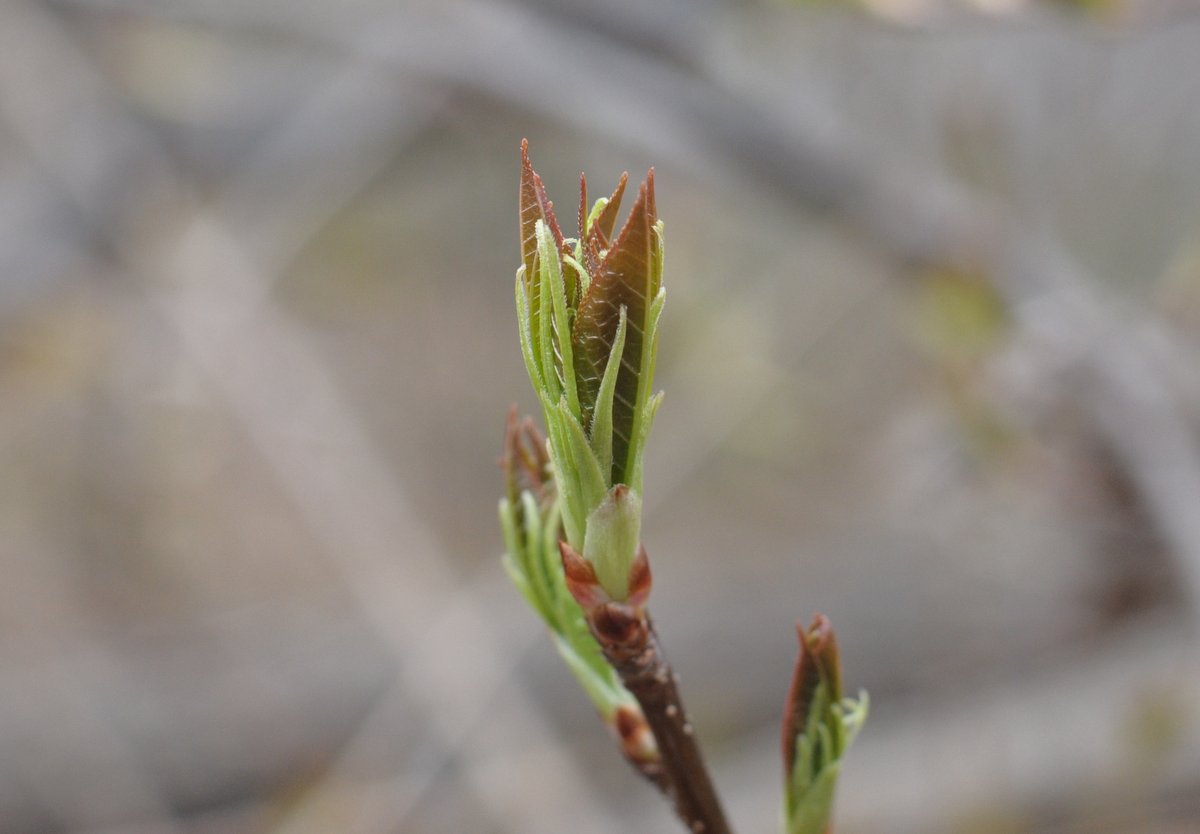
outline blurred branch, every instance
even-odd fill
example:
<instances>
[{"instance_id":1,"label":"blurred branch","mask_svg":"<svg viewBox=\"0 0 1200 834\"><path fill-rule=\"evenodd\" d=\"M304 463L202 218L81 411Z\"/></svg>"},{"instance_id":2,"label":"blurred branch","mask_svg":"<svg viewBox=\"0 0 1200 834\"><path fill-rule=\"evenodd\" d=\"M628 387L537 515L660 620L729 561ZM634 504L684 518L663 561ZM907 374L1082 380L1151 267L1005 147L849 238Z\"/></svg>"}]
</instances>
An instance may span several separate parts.
<instances>
[{"instance_id":1,"label":"blurred branch","mask_svg":"<svg viewBox=\"0 0 1200 834\"><path fill-rule=\"evenodd\" d=\"M384 463L305 332L270 301L270 280L256 261L283 259L303 238L247 251L238 236L254 239L254 224L235 235L212 208L198 205L163 147L123 109L120 100L56 21L35 5L19 3L4 7L3 42L10 44L0 64L0 115L146 295L149 309L172 327L185 358L203 371L254 443L386 645L395 653L410 705L419 704L429 719L426 729L448 749L469 748L462 772L498 827L523 832L561 830L567 802L577 830L600 830L607 816L573 761L555 746L552 733L525 696L482 700L478 692L502 692L511 680L492 627L472 593L462 592L404 489ZM364 89L353 79L378 80L358 63L314 96L314 109L353 100L393 144L422 112L410 95L400 107L387 98L409 91L384 84L385 98L351 95ZM156 209L181 220L177 232L161 242L162 228L146 229L133 218L114 213L107 184L119 173L125 189L154 194ZM562 802L526 808L511 783L521 771L493 767L491 745L502 744L509 763L537 754L539 778ZM16 44L35 43L38 57L53 67L32 98L22 85L30 69L19 62L29 53ZM351 156L374 133L344 134ZM303 195L312 181L295 175L288 201ZM502 731L473 737L484 714ZM229 207L246 204L235 195L254 191L231 189ZM275 137L281 145L304 132L300 130ZM346 196L354 191L350 181L333 190ZM320 212L338 207L322 194ZM275 158L286 161L296 149L286 149ZM307 228L315 228L319 219L309 214ZM380 112L392 114L392 121L377 119ZM353 180L363 169L350 165Z\"/></svg>"},{"instance_id":2,"label":"blurred branch","mask_svg":"<svg viewBox=\"0 0 1200 834\"><path fill-rule=\"evenodd\" d=\"M379 37L358 44L356 48L426 77L479 87L536 109L578 95L598 107L543 109L547 117L573 119L592 132L607 129L613 138L653 147L654 152L681 162L673 146L694 149L683 158L705 173L712 161L729 161L769 191L811 210L833 211L904 263L956 263L978 268L991 277L1019 321L1045 348L1046 361L1057 367L1136 486L1152 520L1170 546L1193 613L1200 612L1200 468L1200 448L1170 386L1140 336L1138 321L1118 314L1095 281L1061 245L1028 228L1001 207L987 203L936 172L907 170L902 163L873 154L838 124L835 115L789 107L786 114L644 54L625 54L618 65L609 58L614 47L594 41L583 29L554 23L500 3L445 3L443 15L414 14L395 27L390 44ZM472 58L450 60L434 46L451 33ZM545 74L540 68L572 64L579 74ZM536 95L527 94L521 77L540 78ZM537 51L519 49L521 43L539 43ZM547 92L545 84L562 83L565 89ZM794 102L802 97L792 88L785 99ZM764 80L763 101L774 92Z\"/></svg>"},{"instance_id":3,"label":"blurred branch","mask_svg":"<svg viewBox=\"0 0 1200 834\"><path fill-rule=\"evenodd\" d=\"M1043 240L1025 221L939 177L907 170L863 147L827 113L799 111L790 104L804 96L791 89L786 113L765 104L776 92L764 81L758 103L703 75L706 60L664 62L611 28L609 45L596 48L568 13L549 23L517 7L457 3L405 10L385 26L355 18L353 12L242 2L166 3L72 0L58 5L141 7L153 14L184 15L216 24L291 31L315 42L334 43L354 56L367 55L384 77L420 78L443 88L480 90L551 118L565 119L688 168L698 177L723 177L732 165L782 204L835 212L900 260L917 263L952 261L981 267L995 280L1028 332L1040 342L1049 379L1065 379L1130 473L1160 530L1167 534L1194 604L1200 597L1200 495L1195 437L1168 376L1171 367L1193 367L1159 342L1148 352L1144 333L1161 331L1151 319L1119 311L1060 243ZM959 785L966 796L995 774L982 759L996 749L1019 749L1006 770L1027 796L1099 766L1088 745L1122 720L1124 699L1135 697L1152 647L1174 647L1154 668L1188 677L1190 667L1173 652L1190 638L1170 629L1151 640L1117 648L1104 659L1124 669L1118 681L1091 668L1032 683L1013 694L1013 709L990 708L987 741L962 748L955 740L978 737L966 723L931 737L921 715L895 717L891 724L915 724L888 734L888 718L880 715L881 746L903 750L914 738L930 749L978 753L959 771L939 775L913 768L908 782L891 773L861 778L872 786ZM243 325L255 326L257 301L266 296L267 271L298 242L269 244L265 253L233 217L243 217L231 188L216 211L218 245L240 247L258 288L236 298ZM107 156L97 167L115 182L133 169L152 180L157 152L123 124L96 149ZM251 391L251 370L224 385L256 437L292 412L288 394ZM282 479L299 477L301 497L309 502L354 480L354 467L329 474L290 471L280 456L309 453L290 437L272 439L271 459ZM26 137L47 170L78 187L95 188L94 180L71 176L52 137L91 137L89 131L63 131L52 125ZM106 237L122 235L107 192L75 192L71 200ZM198 337L204 360L217 380L239 355L201 327ZM437 728L447 750L462 748L490 705L475 704L462 726ZM201 283L228 249L205 253L201 245L187 280ZM257 373L290 364L289 343L273 343ZM581 96L595 102L602 116L584 125L582 108L546 107ZM78 78L79 100L57 101L56 112L71 112L92 98L94 84ZM406 600L363 586L381 617ZM479 598L465 590L442 616L457 621ZM1105 698L1095 711L1066 697L1082 687ZM311 348L287 385L303 385L312 359L329 382ZM302 207L287 188L271 194L270 203L288 211ZM776 779L770 775L746 781L773 794L756 806L772 809ZM405 580L403 565L395 577L379 581L370 566L360 571L359 586ZM187 316L188 295L163 299L172 316ZM928 795L915 790L903 796L918 819ZM1051 762L1035 759L1046 737L1060 739ZM143 278L157 280L164 259L138 263ZM538 40L536 55L512 48L517 34ZM877 759L874 731L864 739L863 767ZM217 312L224 301L219 288L198 295ZM525 89L521 73L536 73L539 97ZM664 131L645 129L646 121L660 108ZM281 332L291 340L303 335L286 318ZM326 518L322 538L331 542L339 532ZM4 95L5 117L24 99ZM367 720L358 737L369 738L379 726ZM375 505L361 511L369 518L392 509ZM9 28L6 37L20 43L26 30ZM345 427L336 418L320 424L337 433ZM502 688L503 676L488 672L486 682ZM571 74L545 72L545 66L573 68ZM973 701L962 713L974 717L982 707ZM232 348L248 343L235 327ZM286 174L302 189L302 170ZM4 72L8 85L28 75ZM846 775L855 794L857 766ZM365 535L378 546L379 528ZM326 387L301 396L325 397ZM612 64L614 43L623 62ZM1077 707L1087 714L1072 722Z\"/></svg>"},{"instance_id":4,"label":"blurred branch","mask_svg":"<svg viewBox=\"0 0 1200 834\"><path fill-rule=\"evenodd\" d=\"M384 21L280 14L278 7L214 1L168 12L213 24L282 29L439 84L485 92L584 131L641 148L707 179L738 170L778 201L812 211L834 213L904 264L959 264L988 274L1018 320L1044 348L1044 358L1091 416L1095 428L1121 462L1159 532L1170 547L1193 614L1200 613L1200 457L1200 446L1169 382L1141 336L1144 327L1133 314L1120 315L1094 279L1062 245L1024 224L1021 217L982 199L936 171L912 169L906 162L875 153L831 113L818 109L794 86L782 91L760 70L754 89L737 88L686 66L707 67L704 49L716 36L713 22L691 24L691 62L680 60L680 38L647 28L670 26L663 18L637 14L634 25L620 25L627 3L612 2L612 23L600 37L568 11L550 18L511 1L459 0L408 7ZM676 44L669 62L639 46L655 38ZM562 101L587 100L588 107L561 107ZM136 0L108 0L109 4L138 7ZM572 67L571 73L546 71L550 67Z\"/></svg>"}]
</instances>

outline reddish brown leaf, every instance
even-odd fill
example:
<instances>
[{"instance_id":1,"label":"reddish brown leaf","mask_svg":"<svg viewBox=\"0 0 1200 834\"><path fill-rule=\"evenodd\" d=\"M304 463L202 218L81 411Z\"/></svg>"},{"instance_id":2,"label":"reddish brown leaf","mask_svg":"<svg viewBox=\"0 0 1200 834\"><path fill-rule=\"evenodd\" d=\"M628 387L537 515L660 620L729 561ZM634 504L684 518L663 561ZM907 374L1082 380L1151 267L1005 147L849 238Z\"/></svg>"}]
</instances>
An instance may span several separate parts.
<instances>
[{"instance_id":1,"label":"reddish brown leaf","mask_svg":"<svg viewBox=\"0 0 1200 834\"><path fill-rule=\"evenodd\" d=\"M609 248L619 211L622 198L628 179L628 173L624 172L608 202L584 237L583 250L590 276L595 274L599 266L602 250ZM583 226L581 222L581 236Z\"/></svg>"},{"instance_id":2,"label":"reddish brown leaf","mask_svg":"<svg viewBox=\"0 0 1200 834\"><path fill-rule=\"evenodd\" d=\"M539 277L535 268L535 260L538 246L536 232L537 221L541 220L550 230L556 243L556 250L561 250L563 238L554 213L552 202L548 199L541 178L533 169L528 153L528 139L523 139L521 144L522 170L519 200L522 255L525 270L524 281L529 300L532 328L537 328L540 314L541 298Z\"/></svg>"},{"instance_id":3,"label":"reddish brown leaf","mask_svg":"<svg viewBox=\"0 0 1200 834\"><path fill-rule=\"evenodd\" d=\"M623 194L628 180L628 172L623 172L619 180L618 184L605 207L597 218L594 229L600 238L603 247L607 247L610 243L614 232Z\"/></svg>"},{"instance_id":4,"label":"reddish brown leaf","mask_svg":"<svg viewBox=\"0 0 1200 834\"><path fill-rule=\"evenodd\" d=\"M563 237L555 216L552 202L548 199L541 178L533 169L528 152L528 139L523 139L521 144L522 164L522 171L520 193L520 219L523 263L525 264L527 280L531 280L533 269L533 260L537 250L536 221L540 219L550 228L559 249L562 245Z\"/></svg>"},{"instance_id":5,"label":"reddish brown leaf","mask_svg":"<svg viewBox=\"0 0 1200 834\"><path fill-rule=\"evenodd\" d=\"M572 334L576 374L580 389L580 399L589 426L603 372L608 360L619 322L619 310L623 305L627 310L628 324L614 400L613 415L613 456L612 483L626 483L628 458L638 396L641 356L651 305L659 289L659 277L654 271L654 250L658 242L653 228L658 219L654 212L653 179L651 172L619 236L595 271L588 289L580 303ZM618 185L616 200L623 187Z\"/></svg>"}]
</instances>

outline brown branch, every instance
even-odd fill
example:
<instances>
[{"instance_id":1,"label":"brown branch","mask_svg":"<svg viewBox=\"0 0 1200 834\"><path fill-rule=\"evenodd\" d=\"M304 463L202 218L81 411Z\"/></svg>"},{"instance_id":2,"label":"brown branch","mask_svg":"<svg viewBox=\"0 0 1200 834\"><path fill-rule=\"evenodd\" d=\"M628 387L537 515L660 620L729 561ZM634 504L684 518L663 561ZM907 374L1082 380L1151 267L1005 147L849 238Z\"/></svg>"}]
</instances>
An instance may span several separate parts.
<instances>
[{"instance_id":1,"label":"brown branch","mask_svg":"<svg viewBox=\"0 0 1200 834\"><path fill-rule=\"evenodd\" d=\"M599 583L593 565L563 540L559 544L567 589L582 608L591 631L606 658L641 707L642 715L636 717L652 731L657 748L647 770L626 750L626 757L673 801L677 815L693 834L732 834L677 689L677 679L666 660L644 606L650 594L652 579L645 547L640 546L628 572L627 597L622 601L613 601ZM623 746L629 748L623 734Z\"/></svg>"},{"instance_id":2,"label":"brown branch","mask_svg":"<svg viewBox=\"0 0 1200 834\"><path fill-rule=\"evenodd\" d=\"M648 615L642 610L618 603L605 603L590 611L588 621L608 660L617 671L626 687L637 698L658 745L662 769L677 814L693 834L732 834L678 691L677 680L665 658Z\"/></svg>"}]
</instances>

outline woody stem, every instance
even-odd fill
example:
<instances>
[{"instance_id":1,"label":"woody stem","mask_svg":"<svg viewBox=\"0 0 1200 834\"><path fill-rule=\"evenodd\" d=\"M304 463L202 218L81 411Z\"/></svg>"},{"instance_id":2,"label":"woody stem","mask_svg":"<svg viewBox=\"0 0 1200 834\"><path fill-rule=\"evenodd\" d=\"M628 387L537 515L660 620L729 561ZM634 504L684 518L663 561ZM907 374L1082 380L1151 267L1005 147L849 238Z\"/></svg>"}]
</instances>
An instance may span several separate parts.
<instances>
[{"instance_id":1,"label":"woody stem","mask_svg":"<svg viewBox=\"0 0 1200 834\"><path fill-rule=\"evenodd\" d=\"M603 606L588 619L607 658L641 706L658 746L670 796L679 817L693 834L732 834L678 691L676 678L666 660L648 616L644 614L630 616L631 612L623 606Z\"/></svg>"}]
</instances>

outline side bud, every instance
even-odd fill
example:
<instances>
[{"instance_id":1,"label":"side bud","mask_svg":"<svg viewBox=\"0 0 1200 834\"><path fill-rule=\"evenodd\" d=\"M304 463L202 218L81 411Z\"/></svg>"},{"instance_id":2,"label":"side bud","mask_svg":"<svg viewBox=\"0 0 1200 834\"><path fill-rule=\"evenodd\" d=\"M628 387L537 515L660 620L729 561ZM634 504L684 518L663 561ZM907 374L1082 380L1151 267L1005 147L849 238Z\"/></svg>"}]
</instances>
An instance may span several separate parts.
<instances>
[{"instance_id":1,"label":"side bud","mask_svg":"<svg viewBox=\"0 0 1200 834\"><path fill-rule=\"evenodd\" d=\"M839 652L832 626L827 618L818 614L808 629L797 626L800 648L785 709L782 739L785 779L784 829L787 834L828 834L834 795L842 757L866 719L868 704L866 694L862 692L857 700L843 697Z\"/></svg>"},{"instance_id":2,"label":"side bud","mask_svg":"<svg viewBox=\"0 0 1200 834\"><path fill-rule=\"evenodd\" d=\"M516 405L512 405L507 416L502 455L498 461L503 473L505 488L505 496L512 505L518 506L522 492L531 492L540 508L549 506L554 500L554 483L549 477L549 460L545 440L530 417L519 418Z\"/></svg>"}]
</instances>

